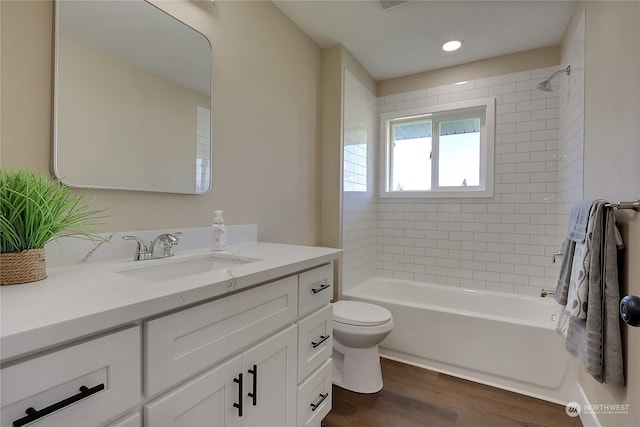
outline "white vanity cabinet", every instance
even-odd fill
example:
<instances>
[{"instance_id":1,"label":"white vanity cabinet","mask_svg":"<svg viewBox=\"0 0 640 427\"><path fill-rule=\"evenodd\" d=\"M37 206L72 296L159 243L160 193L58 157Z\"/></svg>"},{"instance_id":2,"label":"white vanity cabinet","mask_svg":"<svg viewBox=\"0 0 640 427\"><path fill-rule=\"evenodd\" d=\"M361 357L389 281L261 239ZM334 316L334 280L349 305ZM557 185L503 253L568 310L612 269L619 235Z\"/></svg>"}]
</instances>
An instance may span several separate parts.
<instances>
[{"instance_id":1,"label":"white vanity cabinet","mask_svg":"<svg viewBox=\"0 0 640 427\"><path fill-rule=\"evenodd\" d=\"M303 418L305 425L318 425L331 407L330 391L331 381L330 357L332 347L331 328L332 264L323 266L214 301L145 322L146 361L145 366L145 395L153 397L179 381L210 366L215 365L189 381L165 392L144 406L144 427L210 426L221 427L296 427ZM257 344L250 344L261 338Z\"/></svg>"},{"instance_id":2,"label":"white vanity cabinet","mask_svg":"<svg viewBox=\"0 0 640 427\"><path fill-rule=\"evenodd\" d=\"M333 293L333 260L340 254L334 250L309 249L317 255L298 259L299 247L260 245L258 255L267 255L269 250L282 251L291 262L274 270L255 270L255 280L245 278L239 291L227 294L219 289L235 289L237 277L198 288L191 292L170 294L170 298L144 300L143 305L126 305L118 312L127 315L106 327L91 329L99 317L111 315L95 310L96 317L78 317L75 328L90 324L84 333L49 343L42 349L33 344L28 352L11 351L3 358L1 372L1 426L81 427L277 427L318 426L331 407L331 362L332 340L330 299ZM173 300L190 301L190 305L160 305ZM65 332L62 320L54 328L58 337ZM207 286L216 293L194 299L193 294L206 295ZM141 285L138 292L147 292L148 284ZM12 314L11 321L18 325L17 316Z\"/></svg>"}]
</instances>

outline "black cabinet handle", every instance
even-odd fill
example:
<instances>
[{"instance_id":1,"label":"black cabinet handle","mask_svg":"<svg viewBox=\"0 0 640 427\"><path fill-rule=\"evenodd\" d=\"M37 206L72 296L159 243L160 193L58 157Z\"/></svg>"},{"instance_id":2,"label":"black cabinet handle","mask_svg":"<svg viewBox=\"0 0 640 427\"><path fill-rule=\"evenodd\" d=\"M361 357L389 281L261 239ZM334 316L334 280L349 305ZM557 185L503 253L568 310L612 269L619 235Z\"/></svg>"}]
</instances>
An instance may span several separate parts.
<instances>
[{"instance_id":1,"label":"black cabinet handle","mask_svg":"<svg viewBox=\"0 0 640 427\"><path fill-rule=\"evenodd\" d=\"M253 406L257 406L257 366L258 365L254 364L252 369L249 369L248 372L249 373L253 375L253 391L249 393L248 392L248 397L251 397Z\"/></svg>"},{"instance_id":2,"label":"black cabinet handle","mask_svg":"<svg viewBox=\"0 0 640 427\"><path fill-rule=\"evenodd\" d=\"M321 335L319 341L315 342L311 342L311 344L313 348L317 348L319 346L328 339L330 338L330 335Z\"/></svg>"},{"instance_id":3,"label":"black cabinet handle","mask_svg":"<svg viewBox=\"0 0 640 427\"><path fill-rule=\"evenodd\" d=\"M104 382L91 388L82 385L79 389L79 393L51 405L40 410L36 410L32 407L26 409L26 416L13 422L13 427L20 427L30 423L61 409L105 389Z\"/></svg>"},{"instance_id":4,"label":"black cabinet handle","mask_svg":"<svg viewBox=\"0 0 640 427\"><path fill-rule=\"evenodd\" d=\"M238 378L234 378L233 381L239 385L239 391L238 398L239 396L239 401L238 403L234 403L233 406L238 409L238 416L241 417L243 416L243 374L241 373L240 372Z\"/></svg>"},{"instance_id":5,"label":"black cabinet handle","mask_svg":"<svg viewBox=\"0 0 640 427\"><path fill-rule=\"evenodd\" d=\"M319 394L320 399L317 402L309 404L311 405L312 411L315 411L329 395L328 393L323 393L325 394Z\"/></svg>"},{"instance_id":6,"label":"black cabinet handle","mask_svg":"<svg viewBox=\"0 0 640 427\"><path fill-rule=\"evenodd\" d=\"M311 289L314 295L322 291L331 287L331 284L329 283L325 283L320 286L320 287Z\"/></svg>"}]
</instances>

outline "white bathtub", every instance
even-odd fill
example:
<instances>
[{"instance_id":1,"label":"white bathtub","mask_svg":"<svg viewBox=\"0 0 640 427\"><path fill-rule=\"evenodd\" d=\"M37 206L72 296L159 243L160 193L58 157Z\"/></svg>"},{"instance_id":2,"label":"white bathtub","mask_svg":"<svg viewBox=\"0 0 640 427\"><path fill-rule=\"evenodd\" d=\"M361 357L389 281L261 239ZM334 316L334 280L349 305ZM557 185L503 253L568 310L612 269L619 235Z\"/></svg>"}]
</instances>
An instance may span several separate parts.
<instances>
[{"instance_id":1,"label":"white bathtub","mask_svg":"<svg viewBox=\"0 0 640 427\"><path fill-rule=\"evenodd\" d=\"M556 319L560 306L551 298L530 297L486 291L481 291L384 278L372 278L343 293L343 298L368 302L386 307L392 313L395 325L393 332L379 345L382 356L463 378L558 403L565 403L575 399L578 374L575 365L566 351L562 339L555 331Z\"/></svg>"}]
</instances>

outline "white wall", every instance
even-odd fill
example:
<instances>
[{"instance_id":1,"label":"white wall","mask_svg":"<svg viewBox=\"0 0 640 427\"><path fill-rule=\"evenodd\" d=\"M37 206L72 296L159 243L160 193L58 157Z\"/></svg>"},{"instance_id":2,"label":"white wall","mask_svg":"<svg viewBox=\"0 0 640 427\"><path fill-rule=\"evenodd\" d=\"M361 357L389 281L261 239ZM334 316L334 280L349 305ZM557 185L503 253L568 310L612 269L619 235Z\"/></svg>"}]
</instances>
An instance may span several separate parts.
<instances>
[{"instance_id":1,"label":"white wall","mask_svg":"<svg viewBox=\"0 0 640 427\"><path fill-rule=\"evenodd\" d=\"M572 21L572 26L585 13L585 42L584 179L584 199L601 198L614 201L623 200L635 200L640 198L640 98L640 50L637 45L640 38L640 3L624 1L588 1L578 3ZM626 405L627 410L618 414L601 411L595 415L603 427L635 427L640 425L640 328L622 326L626 381L626 388L614 388L598 383L588 374L581 372L580 383L589 402L594 405ZM616 217L626 247L621 256L621 294L640 295L640 215L631 211L618 211ZM575 31L567 31L563 45L563 62L572 55L573 51L570 44L571 36Z\"/></svg>"}]
</instances>

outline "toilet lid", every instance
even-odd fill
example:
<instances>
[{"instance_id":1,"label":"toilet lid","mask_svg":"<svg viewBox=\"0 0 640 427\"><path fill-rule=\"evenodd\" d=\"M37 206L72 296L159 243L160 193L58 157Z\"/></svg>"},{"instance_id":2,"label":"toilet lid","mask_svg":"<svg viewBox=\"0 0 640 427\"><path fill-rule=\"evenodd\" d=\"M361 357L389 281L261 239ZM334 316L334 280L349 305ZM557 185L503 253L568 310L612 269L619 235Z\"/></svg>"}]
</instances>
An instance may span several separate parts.
<instances>
[{"instance_id":1,"label":"toilet lid","mask_svg":"<svg viewBox=\"0 0 640 427\"><path fill-rule=\"evenodd\" d=\"M333 320L340 323L357 326L375 326L384 324L390 321L392 317L390 312L383 307L363 302L340 300L333 304Z\"/></svg>"}]
</instances>

